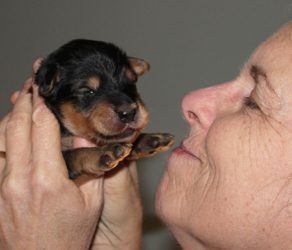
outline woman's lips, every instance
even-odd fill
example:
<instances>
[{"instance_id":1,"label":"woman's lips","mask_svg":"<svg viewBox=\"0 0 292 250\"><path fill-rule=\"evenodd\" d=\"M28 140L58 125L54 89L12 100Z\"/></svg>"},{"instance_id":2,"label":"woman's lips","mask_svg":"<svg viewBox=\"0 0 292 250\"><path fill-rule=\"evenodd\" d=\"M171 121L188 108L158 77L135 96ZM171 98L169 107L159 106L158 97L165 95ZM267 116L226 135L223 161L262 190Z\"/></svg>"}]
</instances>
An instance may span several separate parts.
<instances>
[{"instance_id":1,"label":"woman's lips","mask_svg":"<svg viewBox=\"0 0 292 250\"><path fill-rule=\"evenodd\" d=\"M201 160L197 157L199 156L197 156L188 150L185 146L183 142L182 142L179 147L176 148L173 152L174 154L179 155L186 155L191 157L197 160Z\"/></svg>"}]
</instances>

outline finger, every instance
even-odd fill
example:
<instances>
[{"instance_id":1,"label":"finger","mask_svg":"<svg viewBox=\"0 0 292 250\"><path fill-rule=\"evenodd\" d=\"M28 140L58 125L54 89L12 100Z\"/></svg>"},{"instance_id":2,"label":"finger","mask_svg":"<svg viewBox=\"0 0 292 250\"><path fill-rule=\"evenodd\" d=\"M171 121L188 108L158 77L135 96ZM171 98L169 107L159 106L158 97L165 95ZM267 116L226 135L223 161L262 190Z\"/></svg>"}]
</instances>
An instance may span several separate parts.
<instances>
[{"instance_id":1,"label":"finger","mask_svg":"<svg viewBox=\"0 0 292 250\"><path fill-rule=\"evenodd\" d=\"M43 60L42 58L39 58L35 60L32 66L33 74L37 74L36 73L41 65L41 64Z\"/></svg>"},{"instance_id":2,"label":"finger","mask_svg":"<svg viewBox=\"0 0 292 250\"><path fill-rule=\"evenodd\" d=\"M28 91L31 87L33 83L33 80L31 76L30 78L29 78L24 82L23 86L23 90L24 90ZM20 91L15 91L10 97L10 102L13 104L15 104L18 97L19 97Z\"/></svg>"},{"instance_id":3,"label":"finger","mask_svg":"<svg viewBox=\"0 0 292 250\"><path fill-rule=\"evenodd\" d=\"M7 122L5 136L6 140L5 142L6 152L7 166L7 170L12 171L12 170L19 171L27 164L30 158L31 148L31 122L32 110L31 95L26 90L22 90L17 99Z\"/></svg>"},{"instance_id":4,"label":"finger","mask_svg":"<svg viewBox=\"0 0 292 250\"><path fill-rule=\"evenodd\" d=\"M32 86L33 82L33 78L31 77L29 78L24 82L23 87L24 90L29 91L29 90Z\"/></svg>"},{"instance_id":5,"label":"finger","mask_svg":"<svg viewBox=\"0 0 292 250\"><path fill-rule=\"evenodd\" d=\"M33 112L32 119L33 123L32 126L32 146L33 144L32 152L35 166L38 170L49 171L52 173L61 174L67 177L68 173L66 167L61 151L61 144L60 129L57 120L53 114L46 106L42 98L38 97L38 88L35 86L33 86Z\"/></svg>"},{"instance_id":6,"label":"finger","mask_svg":"<svg viewBox=\"0 0 292 250\"><path fill-rule=\"evenodd\" d=\"M0 151L1 151L5 152L6 150L6 145L5 147L6 141L5 135L6 133L6 129L8 121L10 118L10 113L6 115L0 122Z\"/></svg>"},{"instance_id":7,"label":"finger","mask_svg":"<svg viewBox=\"0 0 292 250\"><path fill-rule=\"evenodd\" d=\"M10 102L13 104L15 104L18 97L19 97L20 91L15 91L10 97Z\"/></svg>"},{"instance_id":8,"label":"finger","mask_svg":"<svg viewBox=\"0 0 292 250\"><path fill-rule=\"evenodd\" d=\"M6 160L6 153L5 141L6 143L5 133L8 120L9 120L10 114L7 114L0 122L0 172L4 168Z\"/></svg>"}]
</instances>

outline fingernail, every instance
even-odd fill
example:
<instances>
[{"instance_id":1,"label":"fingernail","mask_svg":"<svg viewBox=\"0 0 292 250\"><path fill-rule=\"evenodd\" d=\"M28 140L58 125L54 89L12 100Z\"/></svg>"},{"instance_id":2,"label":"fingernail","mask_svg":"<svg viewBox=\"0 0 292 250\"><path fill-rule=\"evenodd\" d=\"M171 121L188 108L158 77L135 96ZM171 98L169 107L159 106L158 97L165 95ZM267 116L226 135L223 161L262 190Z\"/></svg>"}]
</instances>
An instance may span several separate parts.
<instances>
[{"instance_id":1,"label":"fingernail","mask_svg":"<svg viewBox=\"0 0 292 250\"><path fill-rule=\"evenodd\" d=\"M32 115L32 119L34 123L38 125L42 119L39 117L42 117L44 112L46 112L46 107L44 103L40 102L35 106L35 109Z\"/></svg>"}]
</instances>

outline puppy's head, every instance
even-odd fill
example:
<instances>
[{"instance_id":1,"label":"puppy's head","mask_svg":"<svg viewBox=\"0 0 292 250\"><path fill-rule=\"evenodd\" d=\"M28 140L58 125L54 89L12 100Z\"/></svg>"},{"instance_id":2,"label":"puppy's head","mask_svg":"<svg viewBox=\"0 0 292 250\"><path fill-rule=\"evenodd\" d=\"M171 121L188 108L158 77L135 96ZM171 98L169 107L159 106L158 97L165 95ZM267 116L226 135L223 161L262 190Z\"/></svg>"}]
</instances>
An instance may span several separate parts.
<instances>
[{"instance_id":1,"label":"puppy's head","mask_svg":"<svg viewBox=\"0 0 292 250\"><path fill-rule=\"evenodd\" d=\"M63 130L68 133L86 138L98 143L113 142L133 142L148 122L148 114L140 97L137 91L136 84L138 77L142 75L149 69L149 65L143 60L129 57L115 45L99 41L83 40L73 40L60 48L48 56L43 62L36 75L36 84L39 85L39 93L44 98L47 105L54 113L60 122Z\"/></svg>"}]
</instances>

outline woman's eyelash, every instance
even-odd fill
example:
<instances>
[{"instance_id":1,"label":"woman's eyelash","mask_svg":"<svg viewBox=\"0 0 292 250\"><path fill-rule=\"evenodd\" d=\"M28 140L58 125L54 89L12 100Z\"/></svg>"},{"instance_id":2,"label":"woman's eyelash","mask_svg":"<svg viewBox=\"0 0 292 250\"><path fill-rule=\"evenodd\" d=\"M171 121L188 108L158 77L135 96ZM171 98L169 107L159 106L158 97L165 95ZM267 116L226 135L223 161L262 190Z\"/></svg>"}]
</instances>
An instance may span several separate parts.
<instances>
[{"instance_id":1,"label":"woman's eyelash","mask_svg":"<svg viewBox=\"0 0 292 250\"><path fill-rule=\"evenodd\" d=\"M252 109L259 109L259 107L257 103L250 97L245 97L244 100L244 105Z\"/></svg>"}]
</instances>

